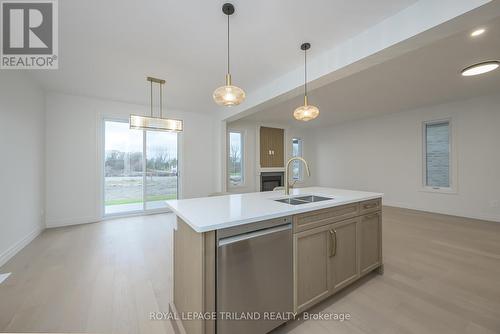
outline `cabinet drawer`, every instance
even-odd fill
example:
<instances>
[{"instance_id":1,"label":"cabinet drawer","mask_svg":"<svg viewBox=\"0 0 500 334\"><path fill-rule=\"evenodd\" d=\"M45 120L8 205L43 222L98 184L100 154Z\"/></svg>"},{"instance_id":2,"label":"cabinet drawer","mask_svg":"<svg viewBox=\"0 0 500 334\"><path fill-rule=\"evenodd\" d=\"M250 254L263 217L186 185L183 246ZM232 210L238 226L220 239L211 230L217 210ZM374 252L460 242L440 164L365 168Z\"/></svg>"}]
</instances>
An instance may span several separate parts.
<instances>
[{"instance_id":1,"label":"cabinet drawer","mask_svg":"<svg viewBox=\"0 0 500 334\"><path fill-rule=\"evenodd\" d=\"M377 211L381 210L381 199L373 199L375 200L371 200L365 201L360 203L359 214L362 215L368 213Z\"/></svg>"},{"instance_id":2,"label":"cabinet drawer","mask_svg":"<svg viewBox=\"0 0 500 334\"><path fill-rule=\"evenodd\" d=\"M332 223L357 216L359 212L359 203L354 203L337 207L324 209L319 210L296 215L293 218L293 223L294 233L300 232Z\"/></svg>"}]
</instances>

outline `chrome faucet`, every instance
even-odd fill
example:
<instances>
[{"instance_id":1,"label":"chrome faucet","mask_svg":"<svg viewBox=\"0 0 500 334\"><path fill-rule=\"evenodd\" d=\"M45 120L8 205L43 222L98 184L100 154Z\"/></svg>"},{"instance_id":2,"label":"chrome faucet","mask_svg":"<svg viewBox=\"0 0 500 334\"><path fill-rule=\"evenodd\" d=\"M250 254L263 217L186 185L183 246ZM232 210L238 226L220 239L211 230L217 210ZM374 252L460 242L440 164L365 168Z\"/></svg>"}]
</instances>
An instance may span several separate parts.
<instances>
[{"instance_id":1,"label":"chrome faucet","mask_svg":"<svg viewBox=\"0 0 500 334\"><path fill-rule=\"evenodd\" d=\"M308 164L305 159L304 159L301 157L294 157L290 159L289 159L286 165L285 174L285 195L289 195L289 191L291 186L289 182L288 171L289 173L289 167L292 161L298 160L303 162L306 168L307 175L310 176L310 170Z\"/></svg>"}]
</instances>

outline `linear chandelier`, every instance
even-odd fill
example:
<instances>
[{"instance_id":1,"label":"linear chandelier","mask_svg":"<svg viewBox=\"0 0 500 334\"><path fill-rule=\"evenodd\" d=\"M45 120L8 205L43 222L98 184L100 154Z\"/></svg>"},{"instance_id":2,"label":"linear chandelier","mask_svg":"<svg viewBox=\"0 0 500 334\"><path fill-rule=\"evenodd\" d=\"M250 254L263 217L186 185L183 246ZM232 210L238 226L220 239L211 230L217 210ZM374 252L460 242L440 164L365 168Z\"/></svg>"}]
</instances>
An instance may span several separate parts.
<instances>
[{"instance_id":1,"label":"linear chandelier","mask_svg":"<svg viewBox=\"0 0 500 334\"><path fill-rule=\"evenodd\" d=\"M163 106L163 85L165 84L165 80L151 77L147 77L147 81L150 82L150 116L135 115L133 114L130 115L130 129L134 129L154 131L181 132L183 131L183 121L181 120L167 118L163 118L162 108ZM160 105L159 113L159 117L154 117L153 112L153 84L159 84L160 99L159 107Z\"/></svg>"}]
</instances>

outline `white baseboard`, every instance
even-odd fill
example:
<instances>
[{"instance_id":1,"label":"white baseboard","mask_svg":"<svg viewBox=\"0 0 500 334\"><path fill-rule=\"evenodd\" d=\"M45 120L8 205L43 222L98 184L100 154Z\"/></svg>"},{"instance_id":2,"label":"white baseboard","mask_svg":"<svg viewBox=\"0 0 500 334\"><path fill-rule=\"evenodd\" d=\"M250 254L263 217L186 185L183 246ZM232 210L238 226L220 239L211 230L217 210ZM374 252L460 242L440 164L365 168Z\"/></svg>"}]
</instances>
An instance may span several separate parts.
<instances>
[{"instance_id":1,"label":"white baseboard","mask_svg":"<svg viewBox=\"0 0 500 334\"><path fill-rule=\"evenodd\" d=\"M457 212L450 210L437 210L420 207L403 203L383 200L383 205L413 210L428 212L446 215L448 215L466 218L481 220L496 222L500 222L500 216L491 215L473 214L467 213Z\"/></svg>"},{"instance_id":2,"label":"white baseboard","mask_svg":"<svg viewBox=\"0 0 500 334\"><path fill-rule=\"evenodd\" d=\"M55 228L76 225L86 224L121 218L133 217L138 216L153 215L157 214L170 213L171 211L167 209L161 209L157 210L153 210L145 212L139 212L120 214L109 215L102 217L98 217L94 216L90 217L83 217L64 220L51 220L53 221L47 220L46 223L46 228Z\"/></svg>"},{"instance_id":3,"label":"white baseboard","mask_svg":"<svg viewBox=\"0 0 500 334\"><path fill-rule=\"evenodd\" d=\"M43 228L37 228L31 232L13 245L7 249L7 250L0 254L0 267L4 265L6 263L20 251L38 236L43 230Z\"/></svg>"},{"instance_id":4,"label":"white baseboard","mask_svg":"<svg viewBox=\"0 0 500 334\"><path fill-rule=\"evenodd\" d=\"M68 226L99 222L103 219L99 217L81 217L79 218L60 220L46 221L46 227L49 228L54 228Z\"/></svg>"}]
</instances>

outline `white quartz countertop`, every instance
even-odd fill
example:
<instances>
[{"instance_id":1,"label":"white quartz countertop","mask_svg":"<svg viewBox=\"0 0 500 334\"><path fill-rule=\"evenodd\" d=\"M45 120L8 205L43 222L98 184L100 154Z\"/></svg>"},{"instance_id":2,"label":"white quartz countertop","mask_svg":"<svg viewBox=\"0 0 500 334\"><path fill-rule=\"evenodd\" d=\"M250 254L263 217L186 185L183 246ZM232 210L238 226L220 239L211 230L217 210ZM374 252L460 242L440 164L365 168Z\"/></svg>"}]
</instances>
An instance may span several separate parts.
<instances>
[{"instance_id":1,"label":"white quartz countertop","mask_svg":"<svg viewBox=\"0 0 500 334\"><path fill-rule=\"evenodd\" d=\"M166 202L170 209L197 232L201 233L250 223L280 217L326 208L377 198L381 198L383 194L377 193L320 187L292 188L289 196L285 196L283 191L259 192L179 200L170 200ZM273 201L279 199L298 196L296 195L315 195L329 197L334 199L319 202L296 205L292 205Z\"/></svg>"}]
</instances>

